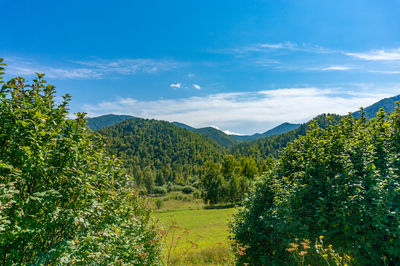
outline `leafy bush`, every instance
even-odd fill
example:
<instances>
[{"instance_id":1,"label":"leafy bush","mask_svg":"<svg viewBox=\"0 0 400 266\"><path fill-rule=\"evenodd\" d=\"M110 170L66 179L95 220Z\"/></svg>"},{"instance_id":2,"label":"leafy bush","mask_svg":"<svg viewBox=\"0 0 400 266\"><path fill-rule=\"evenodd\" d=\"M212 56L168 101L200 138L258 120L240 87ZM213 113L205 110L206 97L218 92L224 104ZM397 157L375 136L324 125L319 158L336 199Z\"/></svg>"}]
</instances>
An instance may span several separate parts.
<instances>
[{"instance_id":1,"label":"leafy bush","mask_svg":"<svg viewBox=\"0 0 400 266\"><path fill-rule=\"evenodd\" d=\"M164 203L163 199L159 198L158 197L155 201L156 208L159 209L164 205Z\"/></svg>"},{"instance_id":2,"label":"leafy bush","mask_svg":"<svg viewBox=\"0 0 400 266\"><path fill-rule=\"evenodd\" d=\"M167 188L161 186L157 186L153 188L153 194L162 195L166 195L167 193Z\"/></svg>"},{"instance_id":3,"label":"leafy bush","mask_svg":"<svg viewBox=\"0 0 400 266\"><path fill-rule=\"evenodd\" d=\"M168 192L182 191L184 187L185 186L177 185L173 184L175 185L169 185L168 188Z\"/></svg>"},{"instance_id":4,"label":"leafy bush","mask_svg":"<svg viewBox=\"0 0 400 266\"><path fill-rule=\"evenodd\" d=\"M201 192L202 191L197 190L195 192L194 190L193 197L193 198L198 199L200 199L202 195Z\"/></svg>"},{"instance_id":5,"label":"leafy bush","mask_svg":"<svg viewBox=\"0 0 400 266\"><path fill-rule=\"evenodd\" d=\"M193 196L192 195L188 195L184 194L183 193L179 191L174 191L176 192L171 192L168 194L168 198L171 199L179 200L184 201L191 201L193 200Z\"/></svg>"},{"instance_id":6,"label":"leafy bush","mask_svg":"<svg viewBox=\"0 0 400 266\"><path fill-rule=\"evenodd\" d=\"M182 190L182 192L186 194L190 194L196 191L196 188L195 188L191 186L185 186Z\"/></svg>"},{"instance_id":7,"label":"leafy bush","mask_svg":"<svg viewBox=\"0 0 400 266\"><path fill-rule=\"evenodd\" d=\"M20 77L12 79L2 86L0 93L0 254L0 265L51 264L129 264L152 265L160 263L160 237L147 207L137 193L133 185L133 180L122 171L117 160L108 158L98 137L86 128L84 114L78 113L76 119L69 119L68 103L70 99L69 95L64 96L62 102L57 105L54 99L56 91L52 85L46 85L41 73L32 85L26 85L24 79ZM4 70L1 58L0 73Z\"/></svg>"},{"instance_id":8,"label":"leafy bush","mask_svg":"<svg viewBox=\"0 0 400 266\"><path fill-rule=\"evenodd\" d=\"M248 246L245 253L239 256L239 261L259 265L273 264L278 265L289 264L293 261L288 251L289 244L295 242L295 238L308 239L313 243L323 234L326 245L332 244L339 254L348 254L356 265L382 265L386 263L396 265L400 263L400 192L400 110L398 106L390 117L385 117L385 113L380 110L376 119L368 120L363 117L355 122L351 116L347 117L336 126L328 126L325 131L314 124L305 137L300 137L286 148L272 171L261 177L247 200L243 202L243 207L238 212L232 225L233 238L241 247Z\"/></svg>"}]
</instances>

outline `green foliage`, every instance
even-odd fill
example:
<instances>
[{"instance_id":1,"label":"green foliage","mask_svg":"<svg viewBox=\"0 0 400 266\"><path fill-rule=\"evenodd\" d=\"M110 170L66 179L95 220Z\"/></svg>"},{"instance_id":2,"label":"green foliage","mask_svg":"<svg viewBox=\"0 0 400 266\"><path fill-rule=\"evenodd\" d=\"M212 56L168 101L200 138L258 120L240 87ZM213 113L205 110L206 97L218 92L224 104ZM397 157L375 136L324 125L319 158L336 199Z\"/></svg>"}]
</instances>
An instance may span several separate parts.
<instances>
[{"instance_id":1,"label":"green foliage","mask_svg":"<svg viewBox=\"0 0 400 266\"><path fill-rule=\"evenodd\" d=\"M165 204L164 203L163 199L159 198L158 197L155 201L156 208L158 209L163 208L161 207Z\"/></svg>"},{"instance_id":2,"label":"green foliage","mask_svg":"<svg viewBox=\"0 0 400 266\"><path fill-rule=\"evenodd\" d=\"M207 160L216 161L222 159L225 151L222 147L212 140L200 135L178 127L168 122L162 121L141 119L137 118L123 121L112 126L99 130L99 133L106 137L106 143L107 149L111 154L120 158L124 163L125 168L135 177L136 183L140 186L146 186L149 192L155 184L160 185L170 182L177 184L184 185L191 183L198 179L200 169L202 164Z\"/></svg>"},{"instance_id":3,"label":"green foliage","mask_svg":"<svg viewBox=\"0 0 400 266\"><path fill-rule=\"evenodd\" d=\"M203 199L205 203L215 204L220 203L235 203L243 199L248 191L251 184L256 174L258 174L258 168L254 159L249 157L242 157L237 160L233 155L227 155L221 164L208 161L203 165L200 183L203 191Z\"/></svg>"},{"instance_id":4,"label":"green foliage","mask_svg":"<svg viewBox=\"0 0 400 266\"><path fill-rule=\"evenodd\" d=\"M248 262L255 265L282 264L291 263L292 259L287 250L295 238L308 239L314 242L323 234L326 243L333 245L340 254L348 254L356 265L381 265L385 262L395 265L400 263L399 247L400 243L400 157L400 110L398 106L396 110L390 117L385 117L384 111L379 112L376 119L368 120L363 116L356 122L351 116L346 117L336 126L328 126L322 130L316 123L312 124L306 136L302 136L286 147L273 169L260 178L250 196L236 215L232 226L233 238L243 246L249 246L244 255L239 258L239 262Z\"/></svg>"},{"instance_id":5,"label":"green foliage","mask_svg":"<svg viewBox=\"0 0 400 266\"><path fill-rule=\"evenodd\" d=\"M153 194L162 195L166 195L167 193L167 188L162 186L158 186L154 187L154 188L152 192Z\"/></svg>"},{"instance_id":6,"label":"green foliage","mask_svg":"<svg viewBox=\"0 0 400 266\"><path fill-rule=\"evenodd\" d=\"M42 74L37 74L37 79L33 80L33 84L27 85L22 77L13 78L1 87L0 94L0 264L6 265L17 264L113 264L122 263L148 265L160 264L160 237L147 207L134 188L133 181L121 168L117 160L108 158L98 138L87 129L84 114L77 113L77 119L69 119L68 103L70 99L69 95L64 96L60 104L56 104L54 86L46 84ZM4 70L1 66L0 73Z\"/></svg>"},{"instance_id":7,"label":"green foliage","mask_svg":"<svg viewBox=\"0 0 400 266\"><path fill-rule=\"evenodd\" d=\"M196 188L195 188L191 186L185 186L182 190L182 192L186 194L190 194L196 191Z\"/></svg>"},{"instance_id":8,"label":"green foliage","mask_svg":"<svg viewBox=\"0 0 400 266\"><path fill-rule=\"evenodd\" d=\"M326 128L330 119L334 123L338 123L342 117L338 115L330 115L323 114L316 117L311 121L300 126L293 130L278 135L274 135L267 137L254 140L247 142L240 143L229 147L229 153L236 155L236 157L241 156L248 156L253 158L257 161L260 161L260 159L266 159L269 157L278 157L279 151L285 147L288 143L293 141L300 136L304 136L308 130L311 124L315 122L322 128Z\"/></svg>"}]
</instances>

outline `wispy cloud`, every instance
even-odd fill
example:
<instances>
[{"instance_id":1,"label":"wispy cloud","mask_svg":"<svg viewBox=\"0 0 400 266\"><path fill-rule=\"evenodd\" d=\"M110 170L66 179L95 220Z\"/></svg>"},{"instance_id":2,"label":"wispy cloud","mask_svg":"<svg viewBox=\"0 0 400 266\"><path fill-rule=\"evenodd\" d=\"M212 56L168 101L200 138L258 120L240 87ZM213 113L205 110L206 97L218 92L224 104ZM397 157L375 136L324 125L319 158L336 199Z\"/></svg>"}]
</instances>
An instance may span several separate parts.
<instances>
[{"instance_id":1,"label":"wispy cloud","mask_svg":"<svg viewBox=\"0 0 400 266\"><path fill-rule=\"evenodd\" d=\"M321 113L334 113L345 114L350 111L355 111L361 106L367 106L385 97L393 96L395 92L400 93L400 86L394 88L359 91L350 91L340 88L323 89L319 88L286 88L253 92L222 93L209 95L201 97L192 97L176 99L165 99L150 101L143 101L130 98L121 98L114 101L105 101L95 105L85 105L83 109L91 116L111 113L135 115L139 117L160 119L170 121L179 121L197 127L216 125L224 130L248 134L256 132L263 132L272 127L286 121L295 123L304 122Z\"/></svg>"},{"instance_id":2,"label":"wispy cloud","mask_svg":"<svg viewBox=\"0 0 400 266\"><path fill-rule=\"evenodd\" d=\"M192 84L193 88L197 90L200 90L202 88L197 84Z\"/></svg>"},{"instance_id":3,"label":"wispy cloud","mask_svg":"<svg viewBox=\"0 0 400 266\"><path fill-rule=\"evenodd\" d=\"M343 53L339 50L335 50L320 46L317 45L307 44L306 43L300 44L294 42L286 41L288 42L272 43L260 43L236 48L214 51L218 53L229 54L236 54L241 55L249 53L270 53L276 51L284 51L284 50L288 51L301 52L322 54L331 53Z\"/></svg>"},{"instance_id":4,"label":"wispy cloud","mask_svg":"<svg viewBox=\"0 0 400 266\"><path fill-rule=\"evenodd\" d=\"M176 68L179 64L175 61L166 60L148 59L125 59L109 60L99 59L101 60L81 61L76 61L77 64L93 68L100 72L104 73L108 73L112 72L121 74L122 75L129 75L134 74L138 72L151 73L161 71L167 71Z\"/></svg>"},{"instance_id":5,"label":"wispy cloud","mask_svg":"<svg viewBox=\"0 0 400 266\"><path fill-rule=\"evenodd\" d=\"M133 75L139 73L152 73L162 71L167 71L178 67L178 63L174 61L150 59L123 59L109 60L99 59L87 61L81 61L63 62L63 66L51 67L46 64L36 62L32 62L32 60L11 57L6 60L8 65L7 69L7 73L14 75L34 76L34 72L45 73L47 77L62 79L101 79L110 74L126 75ZM53 63L52 65L57 65L57 63Z\"/></svg>"},{"instance_id":6,"label":"wispy cloud","mask_svg":"<svg viewBox=\"0 0 400 266\"><path fill-rule=\"evenodd\" d=\"M400 71L393 71L387 70L389 71L383 70L368 70L368 72L373 73L388 74L400 74Z\"/></svg>"},{"instance_id":7,"label":"wispy cloud","mask_svg":"<svg viewBox=\"0 0 400 266\"><path fill-rule=\"evenodd\" d=\"M372 61L389 61L400 60L400 47L396 49L391 50L387 50L381 49L383 50L377 50L364 53L345 53L346 55L361 59Z\"/></svg>"},{"instance_id":8,"label":"wispy cloud","mask_svg":"<svg viewBox=\"0 0 400 266\"><path fill-rule=\"evenodd\" d=\"M180 83L172 83L174 84L170 84L170 87L175 89L178 88L178 89L181 88L182 84Z\"/></svg>"},{"instance_id":9,"label":"wispy cloud","mask_svg":"<svg viewBox=\"0 0 400 266\"><path fill-rule=\"evenodd\" d=\"M354 69L352 67L344 66L328 66L330 67L325 67L320 70L325 71L345 71Z\"/></svg>"},{"instance_id":10,"label":"wispy cloud","mask_svg":"<svg viewBox=\"0 0 400 266\"><path fill-rule=\"evenodd\" d=\"M265 43L257 45L256 47L264 48L275 49L286 49L290 50L297 49L298 47L298 45L294 43L290 42L287 42L283 43L273 43L275 44L269 43Z\"/></svg>"}]
</instances>

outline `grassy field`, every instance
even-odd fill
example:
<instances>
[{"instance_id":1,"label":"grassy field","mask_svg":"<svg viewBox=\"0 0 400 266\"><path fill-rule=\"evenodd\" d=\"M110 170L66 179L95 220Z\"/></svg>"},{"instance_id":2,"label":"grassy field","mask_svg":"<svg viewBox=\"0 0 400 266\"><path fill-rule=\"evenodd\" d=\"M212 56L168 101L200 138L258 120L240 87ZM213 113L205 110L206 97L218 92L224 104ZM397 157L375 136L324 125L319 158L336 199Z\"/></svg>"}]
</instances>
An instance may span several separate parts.
<instances>
[{"instance_id":1,"label":"grassy field","mask_svg":"<svg viewBox=\"0 0 400 266\"><path fill-rule=\"evenodd\" d=\"M226 265L231 263L233 256L228 239L229 234L228 229L228 221L234 212L234 208L206 209L201 201L193 201L187 202L175 200L169 200L164 202L163 206L154 213L156 217L158 217L166 235L165 240L165 256L169 265Z\"/></svg>"}]
</instances>

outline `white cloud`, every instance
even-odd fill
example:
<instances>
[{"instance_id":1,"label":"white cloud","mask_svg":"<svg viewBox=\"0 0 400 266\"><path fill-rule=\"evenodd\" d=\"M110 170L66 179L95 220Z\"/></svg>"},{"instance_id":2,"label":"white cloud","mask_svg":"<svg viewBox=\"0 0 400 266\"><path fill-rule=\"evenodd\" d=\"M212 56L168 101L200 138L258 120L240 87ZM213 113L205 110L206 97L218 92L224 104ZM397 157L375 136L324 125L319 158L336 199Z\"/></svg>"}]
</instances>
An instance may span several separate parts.
<instances>
[{"instance_id":1,"label":"white cloud","mask_svg":"<svg viewBox=\"0 0 400 266\"><path fill-rule=\"evenodd\" d=\"M202 88L197 84L192 84L193 88L197 90L200 90Z\"/></svg>"},{"instance_id":2,"label":"white cloud","mask_svg":"<svg viewBox=\"0 0 400 266\"><path fill-rule=\"evenodd\" d=\"M370 70L367 72L374 73L389 74L400 74L400 71L388 71L374 70Z\"/></svg>"},{"instance_id":3,"label":"white cloud","mask_svg":"<svg viewBox=\"0 0 400 266\"><path fill-rule=\"evenodd\" d=\"M345 71L353 69L351 67L343 66L330 66L328 67L323 68L320 70L325 71Z\"/></svg>"},{"instance_id":4,"label":"white cloud","mask_svg":"<svg viewBox=\"0 0 400 266\"><path fill-rule=\"evenodd\" d=\"M372 51L365 53L345 53L346 55L354 57L361 59L372 61L387 61L400 60L400 48L397 48L397 49L385 51L384 49L380 50Z\"/></svg>"},{"instance_id":5,"label":"white cloud","mask_svg":"<svg viewBox=\"0 0 400 266\"><path fill-rule=\"evenodd\" d=\"M122 75L130 75L138 73L136 72L151 73L161 71L167 71L173 69L177 67L178 63L174 61L163 60L151 59L144 59L140 58L138 59L127 59L105 60L103 59L87 61L76 61L77 64L87 66L92 68L102 73L118 73Z\"/></svg>"},{"instance_id":6,"label":"white cloud","mask_svg":"<svg viewBox=\"0 0 400 266\"><path fill-rule=\"evenodd\" d=\"M178 89L181 88L182 84L180 83L172 83L174 84L170 84L170 87L175 89L178 88Z\"/></svg>"},{"instance_id":7,"label":"white cloud","mask_svg":"<svg viewBox=\"0 0 400 266\"><path fill-rule=\"evenodd\" d=\"M261 44L258 46L262 48L279 49L295 49L297 48L297 44L290 42L287 42L283 43L274 43L276 44L266 43Z\"/></svg>"},{"instance_id":8,"label":"white cloud","mask_svg":"<svg viewBox=\"0 0 400 266\"><path fill-rule=\"evenodd\" d=\"M68 62L67 65L52 67L43 64L20 58L12 57L7 58L7 73L14 75L34 76L34 72L45 73L46 77L64 79L104 79L108 74L115 75L133 75L140 72L143 73L152 73L162 71L167 71L177 67L178 63L174 61L159 60L153 59L124 59L108 60L100 59L88 61L76 61Z\"/></svg>"},{"instance_id":9,"label":"white cloud","mask_svg":"<svg viewBox=\"0 0 400 266\"><path fill-rule=\"evenodd\" d=\"M242 134L235 132L230 131L228 130L224 130L223 132L228 135L238 135L241 136L246 134Z\"/></svg>"},{"instance_id":10,"label":"white cloud","mask_svg":"<svg viewBox=\"0 0 400 266\"><path fill-rule=\"evenodd\" d=\"M295 42L286 41L288 42L272 43L263 43L255 44L238 48L219 50L214 52L226 54L243 54L256 52L257 53L270 53L276 50L284 50L296 52L303 52L320 54L333 53L343 53L343 51L326 48L321 46L303 43L304 44L293 43Z\"/></svg>"},{"instance_id":11,"label":"white cloud","mask_svg":"<svg viewBox=\"0 0 400 266\"><path fill-rule=\"evenodd\" d=\"M83 110L93 117L99 115L111 113L132 115L145 118L152 118L170 121L178 121L196 127L204 127L212 125L218 125L218 127L245 134L251 134L257 132L263 132L283 122L302 123L321 113L332 113L345 114L350 111L355 111L361 106L366 107L383 98L392 96L400 93L400 86L393 88L374 89L368 88L364 90L350 91L340 88L321 89L317 88L285 88L253 92L223 93L204 96L175 99L166 99L150 101L142 101L130 98L121 98L114 101L102 102L96 105L85 105Z\"/></svg>"}]
</instances>

